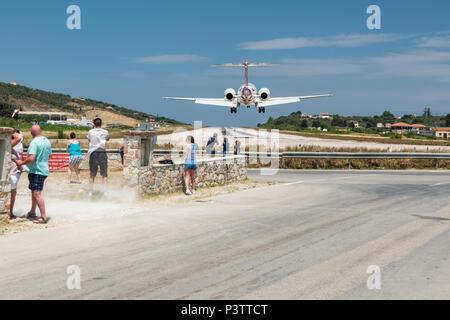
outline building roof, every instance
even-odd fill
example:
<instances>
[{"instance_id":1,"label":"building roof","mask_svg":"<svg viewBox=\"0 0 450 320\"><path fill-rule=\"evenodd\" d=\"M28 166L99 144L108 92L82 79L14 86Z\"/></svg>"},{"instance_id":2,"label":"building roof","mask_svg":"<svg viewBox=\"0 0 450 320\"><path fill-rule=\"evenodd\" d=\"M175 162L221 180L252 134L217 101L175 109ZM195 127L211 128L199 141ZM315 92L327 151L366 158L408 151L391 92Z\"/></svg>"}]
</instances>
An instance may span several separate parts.
<instances>
[{"instance_id":1,"label":"building roof","mask_svg":"<svg viewBox=\"0 0 450 320\"><path fill-rule=\"evenodd\" d=\"M432 131L445 132L450 132L450 128L433 128Z\"/></svg>"},{"instance_id":2,"label":"building roof","mask_svg":"<svg viewBox=\"0 0 450 320\"><path fill-rule=\"evenodd\" d=\"M416 128L425 128L425 125L419 124L412 124L412 125L407 123L401 122L393 124L392 123L391 127L399 127Z\"/></svg>"}]
</instances>

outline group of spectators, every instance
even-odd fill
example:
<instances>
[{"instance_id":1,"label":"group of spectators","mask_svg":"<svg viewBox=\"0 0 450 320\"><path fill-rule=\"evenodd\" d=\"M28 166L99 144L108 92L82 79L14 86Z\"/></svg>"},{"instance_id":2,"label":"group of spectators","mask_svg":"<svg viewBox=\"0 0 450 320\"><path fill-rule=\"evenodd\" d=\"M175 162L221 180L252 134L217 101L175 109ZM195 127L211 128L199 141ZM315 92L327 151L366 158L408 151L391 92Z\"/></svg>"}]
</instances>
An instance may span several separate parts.
<instances>
[{"instance_id":1,"label":"group of spectators","mask_svg":"<svg viewBox=\"0 0 450 320\"><path fill-rule=\"evenodd\" d=\"M48 220L45 208L45 204L42 194L44 188L44 184L49 174L49 167L48 162L52 152L51 143L46 137L42 135L42 131L39 125L33 125L30 131L32 140L28 148L26 158L22 157L23 151L23 135L19 130L15 130L12 135L12 143L10 171L11 198L10 213L10 220L18 218L14 215L14 208L18 185L22 172L28 172L28 187L31 192L31 209L24 217L33 220L34 223L45 224ZM110 140L108 132L102 128L102 120L98 118L94 120L94 128L90 130L87 136L89 143L89 149L88 153L89 159L90 181L89 195L92 196L95 179L99 168L104 183L108 183L108 164L106 152L106 142ZM72 132L66 148L69 153L68 178L71 183L72 172L76 173L78 183L81 183L81 179L79 167L82 162L82 152L80 147L80 143L76 138L76 134ZM38 208L40 212L40 217L37 217L36 210Z\"/></svg>"},{"instance_id":2,"label":"group of spectators","mask_svg":"<svg viewBox=\"0 0 450 320\"><path fill-rule=\"evenodd\" d=\"M23 159L23 135L19 130L15 130L12 136L12 144L10 174L11 196L10 219L16 219L14 212L18 184L22 173L28 172L28 187L31 192L31 209L24 217L32 220L36 223L45 224L48 220L45 208L45 202L42 196L45 182L49 174L49 167L48 162L52 152L51 143L43 134L39 125L33 125L30 131L32 139L27 151L27 156ZM108 131L102 128L102 120L98 118L93 121L95 127L88 132L89 149L88 153L90 178L89 196L92 196L95 179L99 169L105 185L108 181L108 160L106 152L106 143L110 139ZM197 167L196 154L198 149L193 136L188 136L184 150L185 158L184 168L185 172L185 191L187 195L195 194L195 180ZM67 142L66 149L69 154L68 171L68 181L72 184L72 175L74 172L77 178L76 183L81 183L80 166L83 160L81 146L76 134L72 132ZM217 132L208 141L206 147L206 154L215 155L219 145ZM222 145L222 153L225 155L229 153L229 142L225 136ZM236 139L234 145L234 155L240 154L240 142ZM123 164L124 147L121 146L120 151ZM36 213L37 207L41 213L39 218Z\"/></svg>"},{"instance_id":3,"label":"group of spectators","mask_svg":"<svg viewBox=\"0 0 450 320\"><path fill-rule=\"evenodd\" d=\"M10 219L18 218L13 213L17 191L17 187L22 173L28 171L29 188L31 192L31 209L25 216L26 218L33 219L35 223L47 223L47 217L45 207L45 203L41 193L43 189L45 181L49 174L48 160L52 152L50 143L48 139L42 135L41 128L37 125L33 125L30 131L33 138L28 148L26 160L22 158L23 148L23 134L18 130L14 131L12 137L11 163L10 168L11 199L10 212ZM35 213L38 206L41 215L39 219Z\"/></svg>"},{"instance_id":4,"label":"group of spectators","mask_svg":"<svg viewBox=\"0 0 450 320\"><path fill-rule=\"evenodd\" d=\"M215 134L211 137L209 139L206 146L206 153L212 155L216 154L216 149L217 149L219 145L218 138L218 133L213 133ZM229 154L230 150L229 149L229 145L228 138L224 137L222 145L222 153L225 154ZM239 140L235 139L234 149L233 151L235 155L236 155L240 153L240 146L241 144Z\"/></svg>"}]
</instances>

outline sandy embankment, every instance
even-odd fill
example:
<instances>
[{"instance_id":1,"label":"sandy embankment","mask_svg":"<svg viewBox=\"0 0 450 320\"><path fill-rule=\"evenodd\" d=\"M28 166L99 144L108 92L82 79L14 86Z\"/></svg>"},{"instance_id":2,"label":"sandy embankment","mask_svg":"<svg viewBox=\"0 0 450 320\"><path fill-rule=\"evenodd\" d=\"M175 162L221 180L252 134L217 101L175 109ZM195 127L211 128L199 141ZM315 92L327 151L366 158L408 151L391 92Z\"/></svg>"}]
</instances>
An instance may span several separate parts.
<instances>
[{"instance_id":1,"label":"sandy embankment","mask_svg":"<svg viewBox=\"0 0 450 320\"><path fill-rule=\"evenodd\" d=\"M213 196L254 188L265 185L265 183L246 181L223 186L198 189L194 196L187 196L180 192L168 195L163 195L139 198L134 190L123 186L121 171L109 172L110 182L107 186L101 184L98 177L93 197L88 197L88 171L82 171L82 184L69 184L66 179L66 173L51 173L46 182L43 194L46 204L47 215L51 218L47 225L37 225L25 219L18 219L8 224L0 223L0 236L35 229L50 228L65 224L82 223L87 221L118 218L141 212L150 208L157 210L162 207L182 205L193 201L204 202ZM18 193L14 212L16 216L22 217L30 210L30 196L27 175L23 174L19 183Z\"/></svg>"}]
</instances>

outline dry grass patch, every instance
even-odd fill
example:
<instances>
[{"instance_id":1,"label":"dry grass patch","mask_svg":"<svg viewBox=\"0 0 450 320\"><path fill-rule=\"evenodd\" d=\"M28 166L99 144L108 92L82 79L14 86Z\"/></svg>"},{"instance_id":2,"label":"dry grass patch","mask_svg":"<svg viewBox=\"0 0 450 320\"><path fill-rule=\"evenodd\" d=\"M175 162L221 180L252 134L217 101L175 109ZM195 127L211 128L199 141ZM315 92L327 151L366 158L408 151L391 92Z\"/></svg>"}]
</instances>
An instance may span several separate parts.
<instances>
[{"instance_id":1,"label":"dry grass patch","mask_svg":"<svg viewBox=\"0 0 450 320\"><path fill-rule=\"evenodd\" d=\"M382 137L377 135L363 134L359 133L341 134L325 133L321 132L315 133L301 132L281 130L280 129L279 133L307 137L325 139L332 139L339 140L365 142L374 142L388 144L399 144L418 145L441 146L450 146L450 141L437 140L423 139L413 139L404 137L401 139L392 139L388 137Z\"/></svg>"}]
</instances>

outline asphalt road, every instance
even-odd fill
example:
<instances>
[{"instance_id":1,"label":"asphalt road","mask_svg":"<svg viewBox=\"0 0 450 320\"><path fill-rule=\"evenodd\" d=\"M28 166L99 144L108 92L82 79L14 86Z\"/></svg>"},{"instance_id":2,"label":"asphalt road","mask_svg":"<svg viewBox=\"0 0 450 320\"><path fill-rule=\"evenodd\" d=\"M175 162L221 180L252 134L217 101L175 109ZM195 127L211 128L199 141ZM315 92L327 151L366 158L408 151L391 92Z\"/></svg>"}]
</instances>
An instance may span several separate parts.
<instances>
[{"instance_id":1,"label":"asphalt road","mask_svg":"<svg viewBox=\"0 0 450 320\"><path fill-rule=\"evenodd\" d=\"M0 238L0 299L7 299L226 299L383 299L450 298L450 172L302 171L281 171L273 176L261 176L257 170L248 174L253 180L278 182L273 185L214 197L185 204L154 208L126 216L86 220L53 228L26 232ZM381 290L369 290L366 285L367 268L372 265L380 266L381 274ZM78 265L81 271L81 290L69 290L66 285L69 265Z\"/></svg>"}]
</instances>

